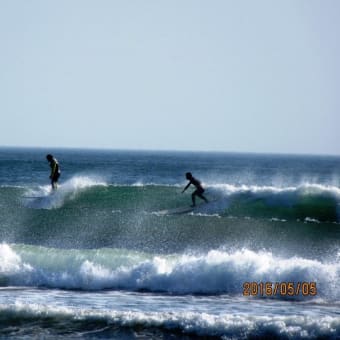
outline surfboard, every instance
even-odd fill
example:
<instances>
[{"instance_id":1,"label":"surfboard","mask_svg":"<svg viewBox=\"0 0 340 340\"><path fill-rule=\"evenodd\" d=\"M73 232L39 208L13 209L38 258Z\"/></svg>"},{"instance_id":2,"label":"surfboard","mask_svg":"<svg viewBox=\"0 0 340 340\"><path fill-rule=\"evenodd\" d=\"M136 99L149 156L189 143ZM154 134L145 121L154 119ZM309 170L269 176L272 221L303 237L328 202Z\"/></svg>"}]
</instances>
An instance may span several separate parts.
<instances>
[{"instance_id":1,"label":"surfboard","mask_svg":"<svg viewBox=\"0 0 340 340\"><path fill-rule=\"evenodd\" d=\"M167 209L155 212L155 214L160 215L176 215L185 214L194 211L196 207L178 207L180 208L168 209Z\"/></svg>"},{"instance_id":2,"label":"surfboard","mask_svg":"<svg viewBox=\"0 0 340 340\"><path fill-rule=\"evenodd\" d=\"M22 199L27 202L35 202L48 201L50 200L53 194L54 193L45 195L41 196L22 196Z\"/></svg>"},{"instance_id":3,"label":"surfboard","mask_svg":"<svg viewBox=\"0 0 340 340\"><path fill-rule=\"evenodd\" d=\"M204 211L205 208L211 208L212 204L213 204L218 201L218 199L215 199L211 200L207 203L203 202L199 202L196 206L192 207L190 206L189 208L188 206L184 207L180 207L171 209L167 209L155 212L156 215L179 215L189 213L195 211Z\"/></svg>"}]
</instances>

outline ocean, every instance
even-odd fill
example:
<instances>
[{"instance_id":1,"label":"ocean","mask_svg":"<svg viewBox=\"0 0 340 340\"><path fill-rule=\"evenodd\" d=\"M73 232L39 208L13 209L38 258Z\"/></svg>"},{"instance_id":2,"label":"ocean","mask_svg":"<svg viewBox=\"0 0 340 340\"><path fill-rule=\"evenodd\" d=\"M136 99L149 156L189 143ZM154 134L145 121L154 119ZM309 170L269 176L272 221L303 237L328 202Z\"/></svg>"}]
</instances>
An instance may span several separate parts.
<instances>
[{"instance_id":1,"label":"ocean","mask_svg":"<svg viewBox=\"0 0 340 340\"><path fill-rule=\"evenodd\" d=\"M56 339L60 338L109 339L340 339L340 156L276 155L200 152L128 151L59 149L0 148L0 338L31 338ZM177 209L191 206L192 187L181 193L187 182L184 174L189 171L202 182L209 204L197 199L197 208L180 214ZM48 179L50 170L45 155L50 152L58 159L62 172L57 190L53 193Z\"/></svg>"}]
</instances>

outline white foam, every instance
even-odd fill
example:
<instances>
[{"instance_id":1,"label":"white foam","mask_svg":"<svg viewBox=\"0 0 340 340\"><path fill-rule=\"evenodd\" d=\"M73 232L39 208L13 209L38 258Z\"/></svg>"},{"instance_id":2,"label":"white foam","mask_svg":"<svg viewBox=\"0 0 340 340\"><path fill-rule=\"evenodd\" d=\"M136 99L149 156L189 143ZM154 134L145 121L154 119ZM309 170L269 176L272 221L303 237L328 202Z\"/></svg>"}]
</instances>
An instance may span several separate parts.
<instances>
[{"instance_id":1,"label":"white foam","mask_svg":"<svg viewBox=\"0 0 340 340\"><path fill-rule=\"evenodd\" d=\"M307 217L304 219L305 224L306 223L315 223L319 224L321 222L318 220L313 218Z\"/></svg>"},{"instance_id":2,"label":"white foam","mask_svg":"<svg viewBox=\"0 0 340 340\"><path fill-rule=\"evenodd\" d=\"M0 305L0 311L3 314L16 314L18 318L25 316L41 318L48 317L60 318L87 322L87 321L104 320L113 325L128 327L158 328L170 330L175 329L179 329L185 334L193 334L203 336L222 336L234 338L245 339L251 337L259 337L267 334L284 338L305 339L316 338L320 337L324 338L337 338L340 333L340 318L326 315L320 316L295 314L283 316L262 316L249 313L235 314L228 312L217 315L206 313L191 311L159 312L103 310L63 307L64 306L53 307L48 305L21 303L18 302L13 305Z\"/></svg>"},{"instance_id":3,"label":"white foam","mask_svg":"<svg viewBox=\"0 0 340 340\"><path fill-rule=\"evenodd\" d=\"M0 244L0 276L5 276L9 275L11 276L20 273L33 270L32 269L32 267L22 262L21 257L12 250L10 246L4 243Z\"/></svg>"},{"instance_id":4,"label":"white foam","mask_svg":"<svg viewBox=\"0 0 340 340\"><path fill-rule=\"evenodd\" d=\"M228 194L243 193L247 192L258 193L282 193L286 192L289 193L294 192L298 192L306 194L320 194L324 193L333 194L338 197L340 197L340 188L335 186L318 184L316 183L303 183L297 186L286 186L280 187L276 186L256 185L238 185L223 183L219 184L215 184L209 185L209 188L215 188L223 191Z\"/></svg>"},{"instance_id":5,"label":"white foam","mask_svg":"<svg viewBox=\"0 0 340 340\"><path fill-rule=\"evenodd\" d=\"M277 257L269 252L256 252L246 249L230 252L219 250L212 250L206 253L197 255L187 254L166 256L162 255L155 256L131 252L116 251L104 249L90 251L72 250L72 251L42 248L22 251L16 246L16 252L6 245L6 251L1 253L2 257L2 263L8 263L0 273L8 278L11 284L19 286L25 285L94 290L107 289L118 289L160 291L183 294L199 293L210 294L218 294L225 293L241 295L244 282L316 282L318 291L318 297L333 299L340 299L340 289L336 283L340 281L340 263L336 262L332 263L296 257L283 258Z\"/></svg>"}]
</instances>

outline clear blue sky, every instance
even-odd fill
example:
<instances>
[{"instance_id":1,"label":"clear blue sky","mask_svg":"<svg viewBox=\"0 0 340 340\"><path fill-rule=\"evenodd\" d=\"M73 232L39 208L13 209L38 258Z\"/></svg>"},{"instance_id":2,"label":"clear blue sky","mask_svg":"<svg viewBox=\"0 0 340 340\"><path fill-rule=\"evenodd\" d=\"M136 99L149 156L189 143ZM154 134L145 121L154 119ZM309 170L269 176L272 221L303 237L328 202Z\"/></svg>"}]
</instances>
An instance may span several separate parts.
<instances>
[{"instance_id":1,"label":"clear blue sky","mask_svg":"<svg viewBox=\"0 0 340 340\"><path fill-rule=\"evenodd\" d=\"M308 0L260 1L139 0L105 1L68 0L54 1L0 0L0 116L0 146L40 146L139 149L202 150L294 153L340 154L339 132L340 118L340 0Z\"/></svg>"}]
</instances>

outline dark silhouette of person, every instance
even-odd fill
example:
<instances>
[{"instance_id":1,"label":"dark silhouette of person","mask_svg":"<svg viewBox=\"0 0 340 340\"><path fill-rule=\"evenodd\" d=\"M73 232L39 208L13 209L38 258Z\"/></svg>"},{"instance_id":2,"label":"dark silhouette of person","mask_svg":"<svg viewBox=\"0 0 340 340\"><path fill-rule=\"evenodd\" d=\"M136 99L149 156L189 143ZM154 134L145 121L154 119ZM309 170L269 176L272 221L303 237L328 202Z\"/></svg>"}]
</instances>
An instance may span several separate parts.
<instances>
[{"instance_id":1,"label":"dark silhouette of person","mask_svg":"<svg viewBox=\"0 0 340 340\"><path fill-rule=\"evenodd\" d=\"M51 179L51 183L52 187L53 190L57 189L57 183L60 176L60 169L59 164L57 160L53 155L49 154L46 157L47 161L50 163L51 171L49 178Z\"/></svg>"},{"instance_id":2,"label":"dark silhouette of person","mask_svg":"<svg viewBox=\"0 0 340 340\"><path fill-rule=\"evenodd\" d=\"M205 191L200 182L200 181L193 177L191 173L187 171L186 175L186 179L190 181L189 182L183 190L182 193L184 193L192 183L196 188L196 189L192 194L192 207L195 207L196 205L196 201L195 203L196 196L200 197L202 199L207 203L208 203L208 201L203 195L204 191Z\"/></svg>"}]
</instances>

